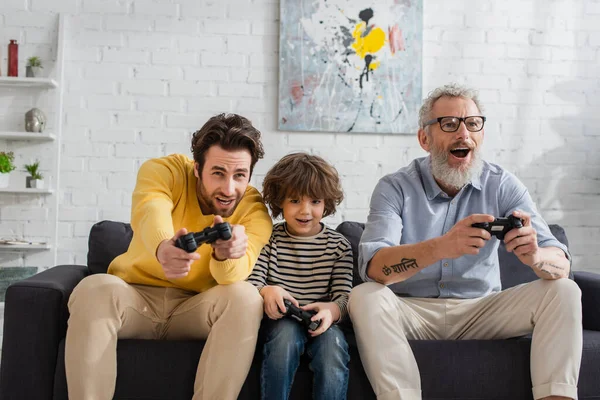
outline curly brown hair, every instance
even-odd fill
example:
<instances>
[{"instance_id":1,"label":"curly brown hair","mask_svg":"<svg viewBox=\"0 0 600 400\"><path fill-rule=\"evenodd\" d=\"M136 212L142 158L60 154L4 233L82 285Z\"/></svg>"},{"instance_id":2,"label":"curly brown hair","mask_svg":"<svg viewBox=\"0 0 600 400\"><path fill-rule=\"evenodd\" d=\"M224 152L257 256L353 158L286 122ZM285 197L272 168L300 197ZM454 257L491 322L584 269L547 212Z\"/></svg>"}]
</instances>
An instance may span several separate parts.
<instances>
[{"instance_id":1,"label":"curly brown hair","mask_svg":"<svg viewBox=\"0 0 600 400\"><path fill-rule=\"evenodd\" d=\"M273 218L278 218L282 213L282 206L286 198L299 198L303 196L307 196L313 199L323 199L325 204L323 218L336 213L336 206L340 204L344 197L338 171L321 157L301 152L286 155L267 172L263 182L263 196L265 203L270 207Z\"/></svg>"},{"instance_id":2,"label":"curly brown hair","mask_svg":"<svg viewBox=\"0 0 600 400\"><path fill-rule=\"evenodd\" d=\"M264 150L261 141L261 134L252 124L248 119L236 114L228 114L222 113L212 117L203 125L201 129L195 132L192 137L191 150L193 154L194 161L199 164L199 171L201 174L205 161L205 153L214 145L219 145L223 150L230 151L247 149L251 156L250 176L256 163L256 162L264 156Z\"/></svg>"}]
</instances>

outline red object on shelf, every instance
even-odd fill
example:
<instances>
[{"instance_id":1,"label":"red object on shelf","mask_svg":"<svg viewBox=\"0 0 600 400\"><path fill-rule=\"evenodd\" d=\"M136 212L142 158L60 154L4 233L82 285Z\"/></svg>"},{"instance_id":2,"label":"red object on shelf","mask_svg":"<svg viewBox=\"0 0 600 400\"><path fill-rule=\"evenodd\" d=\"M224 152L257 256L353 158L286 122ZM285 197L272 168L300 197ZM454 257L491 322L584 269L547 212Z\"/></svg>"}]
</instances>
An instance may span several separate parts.
<instances>
[{"instance_id":1,"label":"red object on shelf","mask_svg":"<svg viewBox=\"0 0 600 400\"><path fill-rule=\"evenodd\" d=\"M8 46L8 76L17 77L18 75L18 45L16 40L10 40L10 44Z\"/></svg>"}]
</instances>

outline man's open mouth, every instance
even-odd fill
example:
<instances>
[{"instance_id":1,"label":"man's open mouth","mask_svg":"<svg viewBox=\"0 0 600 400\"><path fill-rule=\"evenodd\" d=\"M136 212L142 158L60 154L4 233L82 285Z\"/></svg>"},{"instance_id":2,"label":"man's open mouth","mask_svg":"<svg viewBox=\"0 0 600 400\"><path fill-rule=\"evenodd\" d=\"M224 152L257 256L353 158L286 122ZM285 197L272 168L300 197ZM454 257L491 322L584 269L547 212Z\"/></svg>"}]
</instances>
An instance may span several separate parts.
<instances>
[{"instance_id":1,"label":"man's open mouth","mask_svg":"<svg viewBox=\"0 0 600 400\"><path fill-rule=\"evenodd\" d=\"M462 148L458 148L451 150L452 155L453 155L458 158L464 158L469 154L470 150L468 147L460 147Z\"/></svg>"},{"instance_id":2,"label":"man's open mouth","mask_svg":"<svg viewBox=\"0 0 600 400\"><path fill-rule=\"evenodd\" d=\"M226 199L218 197L216 197L217 202L222 205L224 206L228 206L232 204L234 200L235 199Z\"/></svg>"}]
</instances>

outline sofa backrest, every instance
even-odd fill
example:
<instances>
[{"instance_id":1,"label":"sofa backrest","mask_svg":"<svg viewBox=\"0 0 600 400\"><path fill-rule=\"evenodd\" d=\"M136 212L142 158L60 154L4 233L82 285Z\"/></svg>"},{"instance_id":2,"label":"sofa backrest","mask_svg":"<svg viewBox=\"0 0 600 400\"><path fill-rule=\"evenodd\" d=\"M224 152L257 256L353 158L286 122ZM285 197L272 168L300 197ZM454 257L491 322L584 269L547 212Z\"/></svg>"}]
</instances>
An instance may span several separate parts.
<instances>
[{"instance_id":1,"label":"sofa backrest","mask_svg":"<svg viewBox=\"0 0 600 400\"><path fill-rule=\"evenodd\" d=\"M127 251L133 234L130 224L113 221L102 221L95 224L91 229L89 240L88 261L88 267L91 273L105 273L111 261L119 255ZM523 264L513 253L508 253L503 246L499 246L500 274L501 272L502 288L505 289L523 283L532 281L538 278L531 269ZM358 252L358 246L364 227L364 223L349 221L344 221L335 229L348 239L352 247L354 262L354 271L353 282L355 287L362 282L357 270ZM558 225L550 225L551 232L559 241L568 246L568 241L564 229Z\"/></svg>"},{"instance_id":2,"label":"sofa backrest","mask_svg":"<svg viewBox=\"0 0 600 400\"><path fill-rule=\"evenodd\" d=\"M92 226L88 242L88 268L91 274L100 273L106 273L110 262L119 255L126 252L132 239L133 233L131 225L127 223L106 220L97 223Z\"/></svg>"},{"instance_id":3,"label":"sofa backrest","mask_svg":"<svg viewBox=\"0 0 600 400\"><path fill-rule=\"evenodd\" d=\"M507 252L502 244L498 249L501 275L502 287L504 289L526 282L529 282L538 279L532 269L520 262L520 260L512 253ZM562 243L568 247L568 240L564 230L560 225L552 224L549 227L553 235ZM569 279L573 279L573 271L570 271Z\"/></svg>"}]
</instances>

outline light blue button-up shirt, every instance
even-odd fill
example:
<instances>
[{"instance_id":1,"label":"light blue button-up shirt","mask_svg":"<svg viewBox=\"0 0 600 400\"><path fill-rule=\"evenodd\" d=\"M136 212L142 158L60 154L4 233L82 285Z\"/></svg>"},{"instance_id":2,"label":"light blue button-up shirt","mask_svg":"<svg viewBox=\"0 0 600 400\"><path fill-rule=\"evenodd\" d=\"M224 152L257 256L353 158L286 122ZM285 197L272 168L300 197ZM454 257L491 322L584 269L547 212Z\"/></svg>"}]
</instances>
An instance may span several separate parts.
<instances>
[{"instance_id":1,"label":"light blue button-up shirt","mask_svg":"<svg viewBox=\"0 0 600 400\"><path fill-rule=\"evenodd\" d=\"M430 157L415 159L410 165L382 178L376 186L371 199L369 216L359 246L359 266L361 278L365 281L374 281L366 276L368 263L380 249L401 244L413 244L444 235L459 221L473 214L488 214L498 217L509 216L515 209L529 213L532 218L532 224L537 233L539 247L560 247L570 259L567 248L552 235L547 224L538 213L526 187L511 173L494 164L484 162L482 174L464 187L454 198L444 193L434 179L431 172ZM390 289L400 296L455 298L471 298L480 297L501 290L501 284L498 255L499 240L493 236L480 251L478 255L464 255L455 259L443 259L421 270L415 275L405 281L389 285Z\"/></svg>"}]
</instances>

